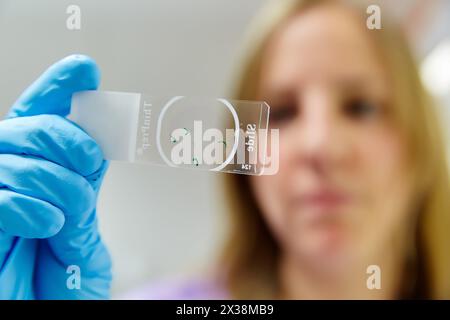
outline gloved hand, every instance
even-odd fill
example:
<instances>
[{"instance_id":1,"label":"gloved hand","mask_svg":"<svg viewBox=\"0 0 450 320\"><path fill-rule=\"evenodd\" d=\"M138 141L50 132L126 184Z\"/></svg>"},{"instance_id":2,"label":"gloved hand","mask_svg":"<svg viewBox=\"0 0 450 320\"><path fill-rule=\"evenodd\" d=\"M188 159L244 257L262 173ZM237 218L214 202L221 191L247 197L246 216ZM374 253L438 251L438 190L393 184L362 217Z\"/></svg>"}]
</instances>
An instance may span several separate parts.
<instances>
[{"instance_id":1,"label":"gloved hand","mask_svg":"<svg viewBox=\"0 0 450 320\"><path fill-rule=\"evenodd\" d=\"M111 279L111 259L97 229L96 202L100 185L108 165L95 141L82 130L64 117L70 112L71 96L76 91L95 89L99 86L99 71L94 61L88 57L80 55L72 55L56 63L47 70L20 96L11 109L6 120L0 121L0 299L99 299L108 298Z\"/></svg>"}]
</instances>

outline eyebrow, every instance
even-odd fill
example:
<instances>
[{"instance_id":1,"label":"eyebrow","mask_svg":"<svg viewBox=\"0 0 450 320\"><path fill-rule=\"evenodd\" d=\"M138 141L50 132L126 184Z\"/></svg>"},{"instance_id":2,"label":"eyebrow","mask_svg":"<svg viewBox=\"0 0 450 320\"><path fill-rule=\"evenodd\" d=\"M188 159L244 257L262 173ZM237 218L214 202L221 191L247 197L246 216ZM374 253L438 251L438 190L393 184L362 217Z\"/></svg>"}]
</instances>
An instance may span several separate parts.
<instances>
[{"instance_id":1,"label":"eyebrow","mask_svg":"<svg viewBox=\"0 0 450 320\"><path fill-rule=\"evenodd\" d=\"M272 103L278 104L288 102L286 101L291 101L292 99L296 99L296 94L294 89L289 87L290 88L283 88L279 87L275 89L266 88L265 90L264 87L260 93L261 98L268 100Z\"/></svg>"},{"instance_id":2,"label":"eyebrow","mask_svg":"<svg viewBox=\"0 0 450 320\"><path fill-rule=\"evenodd\" d=\"M337 86L345 89L349 88L353 89L358 88L366 88L371 85L371 81L368 81L366 77L358 76L344 76L346 77L341 77L338 79L334 79L333 84Z\"/></svg>"},{"instance_id":3,"label":"eyebrow","mask_svg":"<svg viewBox=\"0 0 450 320\"><path fill-rule=\"evenodd\" d=\"M362 93L375 92L383 94L389 94L389 87L384 84L386 83L375 79L371 76L356 74L353 75L349 74L335 77L329 80L333 87L335 87L344 92L360 92ZM268 99L273 101L276 103L282 103L295 98L299 89L298 87L293 87L289 85L272 87L266 85L265 88L261 88L259 95L264 99Z\"/></svg>"},{"instance_id":4,"label":"eyebrow","mask_svg":"<svg viewBox=\"0 0 450 320\"><path fill-rule=\"evenodd\" d=\"M378 90L384 90L382 84L378 81L374 81L371 77L361 76L348 76L337 79L332 83L342 90L347 91L360 91L364 92L375 87Z\"/></svg>"}]
</instances>

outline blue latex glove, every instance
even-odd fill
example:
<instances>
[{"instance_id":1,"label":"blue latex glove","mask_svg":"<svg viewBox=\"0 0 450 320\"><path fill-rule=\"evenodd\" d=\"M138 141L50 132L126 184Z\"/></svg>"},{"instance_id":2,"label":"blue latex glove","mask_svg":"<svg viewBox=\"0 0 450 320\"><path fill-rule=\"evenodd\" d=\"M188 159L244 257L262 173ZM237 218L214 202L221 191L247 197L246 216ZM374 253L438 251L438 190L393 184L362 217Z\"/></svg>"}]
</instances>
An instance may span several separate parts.
<instances>
[{"instance_id":1,"label":"blue latex glove","mask_svg":"<svg viewBox=\"0 0 450 320\"><path fill-rule=\"evenodd\" d=\"M99 235L95 208L99 188L108 165L95 141L78 127L64 117L69 114L72 92L98 88L100 76L98 68L91 58L80 55L72 55L56 63L47 70L20 96L11 109L6 120L0 121L0 299L108 299L111 280L111 261L108 252ZM79 283L76 278L78 271L81 277Z\"/></svg>"}]
</instances>

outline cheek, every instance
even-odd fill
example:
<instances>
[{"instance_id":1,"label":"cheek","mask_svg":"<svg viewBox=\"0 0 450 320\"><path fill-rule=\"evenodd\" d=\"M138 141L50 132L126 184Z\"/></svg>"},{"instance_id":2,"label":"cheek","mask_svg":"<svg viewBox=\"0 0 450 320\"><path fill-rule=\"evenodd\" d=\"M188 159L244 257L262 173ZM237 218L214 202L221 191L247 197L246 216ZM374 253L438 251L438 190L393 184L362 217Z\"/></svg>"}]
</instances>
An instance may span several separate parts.
<instances>
[{"instance_id":1,"label":"cheek","mask_svg":"<svg viewBox=\"0 0 450 320\"><path fill-rule=\"evenodd\" d=\"M281 234L285 231L286 209L285 205L286 201L284 196L286 189L286 183L289 179L289 175L293 171L289 166L292 149L292 143L280 137L274 140L268 139L268 149L267 154L270 155L271 161L278 163L274 166L278 167L277 173L273 175L253 176L249 177L250 186L264 219L277 238L277 234Z\"/></svg>"},{"instance_id":2,"label":"cheek","mask_svg":"<svg viewBox=\"0 0 450 320\"><path fill-rule=\"evenodd\" d=\"M254 176L250 177L250 186L265 221L276 238L280 238L277 235L283 234L285 216L284 215L285 210L283 206L284 200L280 191L280 187L282 186L282 179L279 172L277 175L263 176Z\"/></svg>"},{"instance_id":3,"label":"cheek","mask_svg":"<svg viewBox=\"0 0 450 320\"><path fill-rule=\"evenodd\" d=\"M392 188L398 188L399 185L404 185L407 179L407 155L405 145L400 137L394 133L387 131L374 132L365 136L361 135L357 144L357 157L361 168L361 172L364 176L362 181L367 181L367 188L373 196L380 197L384 197L389 196L389 190Z\"/></svg>"},{"instance_id":4,"label":"cheek","mask_svg":"<svg viewBox=\"0 0 450 320\"><path fill-rule=\"evenodd\" d=\"M362 189L364 193L362 196L364 208L360 208L367 213L363 215L365 218L363 222L366 228L370 228L376 233L384 232L389 233L395 232L405 220L409 211L409 203L411 202L412 182L408 167L408 159L406 145L402 139L394 133L384 130L379 132L371 133L366 136L360 136L358 144L357 156L359 165L359 179L362 184ZM369 235L369 231L365 230Z\"/></svg>"}]
</instances>

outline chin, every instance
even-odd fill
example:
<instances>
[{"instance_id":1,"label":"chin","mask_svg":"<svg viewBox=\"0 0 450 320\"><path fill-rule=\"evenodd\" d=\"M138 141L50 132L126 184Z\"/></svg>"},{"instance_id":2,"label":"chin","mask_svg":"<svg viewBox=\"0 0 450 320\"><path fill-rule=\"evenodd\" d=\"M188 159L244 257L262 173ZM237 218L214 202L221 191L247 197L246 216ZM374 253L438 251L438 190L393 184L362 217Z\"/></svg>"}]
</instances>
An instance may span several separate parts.
<instances>
[{"instance_id":1,"label":"chin","mask_svg":"<svg viewBox=\"0 0 450 320\"><path fill-rule=\"evenodd\" d=\"M352 246L348 236L343 230L337 227L331 227L329 226L320 228L320 230L312 230L309 232L305 232L296 239L296 255L301 258L301 260L319 271L319 270L331 272L335 272L340 270L350 263L355 250Z\"/></svg>"}]
</instances>

